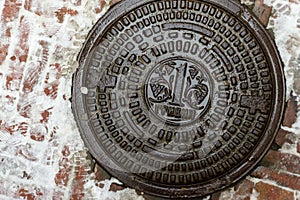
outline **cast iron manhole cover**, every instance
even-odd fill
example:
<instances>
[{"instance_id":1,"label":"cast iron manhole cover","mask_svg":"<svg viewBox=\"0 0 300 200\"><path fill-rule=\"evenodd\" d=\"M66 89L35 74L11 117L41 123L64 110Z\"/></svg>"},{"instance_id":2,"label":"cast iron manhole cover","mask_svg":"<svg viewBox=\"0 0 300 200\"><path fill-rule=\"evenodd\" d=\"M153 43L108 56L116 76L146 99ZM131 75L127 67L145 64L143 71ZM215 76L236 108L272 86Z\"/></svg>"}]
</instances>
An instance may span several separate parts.
<instances>
[{"instance_id":1,"label":"cast iron manhole cover","mask_svg":"<svg viewBox=\"0 0 300 200\"><path fill-rule=\"evenodd\" d=\"M83 139L96 160L113 175L128 185L147 193L158 196L170 198L196 197L205 195L221 189L234 183L249 172L259 161L271 145L281 120L284 98L284 83L281 63L273 42L255 17L235 0L226 1L168 0L161 1L147 0L125 0L110 9L108 13L98 21L91 32L79 57L80 66L74 78L73 101L73 110Z\"/></svg>"}]
</instances>

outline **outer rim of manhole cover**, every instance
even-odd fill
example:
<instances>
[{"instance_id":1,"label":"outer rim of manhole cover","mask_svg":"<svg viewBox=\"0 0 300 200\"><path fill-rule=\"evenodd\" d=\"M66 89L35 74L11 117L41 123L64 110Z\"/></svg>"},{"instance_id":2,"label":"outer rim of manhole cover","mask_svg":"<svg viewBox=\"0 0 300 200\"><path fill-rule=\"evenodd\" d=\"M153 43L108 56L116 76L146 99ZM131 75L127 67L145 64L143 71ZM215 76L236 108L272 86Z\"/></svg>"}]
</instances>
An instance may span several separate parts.
<instances>
[{"instance_id":1,"label":"outer rim of manhole cover","mask_svg":"<svg viewBox=\"0 0 300 200\"><path fill-rule=\"evenodd\" d=\"M215 0L208 1L186 0L178 1L128 0L124 0L114 6L95 24L86 41L78 58L79 64L79 68L74 76L72 96L72 107L76 121L82 137L89 150L96 160L110 173L126 184L140 191L156 196L167 198L179 198L204 196L229 186L235 183L250 172L266 153L270 147L275 137L281 123L285 99L285 91L283 69L275 44L259 21L249 10L236 1L232 0L225 1L226 3ZM108 147L107 150L103 141L115 141L113 137L118 133L109 130L109 121L104 121L105 117L115 119L109 115L101 114L106 104L101 98L108 98L104 95L110 96L109 97L108 103L113 103L114 98L119 98L118 94L112 98L112 92L106 92L109 87L113 92L116 85L110 84L117 81L118 76L114 77L108 75L108 81L103 81L107 76L101 73L107 69L101 64L100 70L92 63L94 58L98 61L95 56L98 51L98 45L103 45L107 38L101 39L113 26L118 24L119 16L127 15L134 9L145 5L150 6L144 12L150 12L154 4L159 8L159 1L167 8L167 1L173 6L172 2L177 2L178 6L184 5L186 10L189 5L193 5L192 9L196 9L196 5L204 4L199 12L204 13L205 4L210 8L206 12L216 12L211 9L222 10L225 14L230 14L232 19L236 19L234 23L240 24L252 38L247 45L252 45L251 40L259 44L254 44L253 48L259 49L266 64L268 69L264 70L259 67L255 68L260 74L262 85L266 78L262 78L263 74L273 82L265 84L270 84L272 88L265 90L262 86L263 93L256 94L251 88L251 95L244 95L248 93L241 89L235 89L229 90L229 93L235 90L240 90L246 93L239 96L240 102L233 105L239 106L237 107L227 108L229 103L225 105L226 112L232 110L232 116L235 112L235 119L225 118L221 121L227 121L231 126L227 127L226 123L220 123L224 129L214 128L206 120L204 125L198 125L209 118L206 115L217 117L210 112L217 104L217 99L222 97L215 95L221 93L222 83L226 83L222 79L220 84L217 83L218 75L215 75L212 70L208 72L208 67L199 61L185 58L187 54L170 55L164 59L159 59L153 64L148 66L153 66L146 76L141 90L143 95L141 102L143 101L149 111L150 119L156 122L164 121L166 127L163 131L163 135L164 147L176 140L176 132L168 138L169 130L180 130L180 137L184 137L184 132L181 127L192 130L189 134L198 126L203 133L202 127L208 127L204 135L213 136L212 132L219 130L216 140L212 139L206 139L206 136L197 136L205 138L200 142L207 141L211 142L207 147L209 151L205 152L206 147L198 151L189 149L180 151L181 146L174 143L171 150L163 149L163 155L169 156L168 159L173 156L173 151L179 152L182 157L174 159L174 166L169 163L162 168L163 164L159 165L163 174L167 176L165 183L163 178L158 177L159 173L155 171L151 174L151 170L143 175L141 175L141 171L126 171L125 166L122 166L115 156L115 152L118 152L120 147L116 148L114 152L109 153ZM177 80L184 81L180 84L168 87L162 85L166 83L160 83L156 85L150 80L165 80L173 76L173 72L175 73L174 77L181 78ZM216 35L212 36L213 33L203 26L196 31L200 32L197 36L203 34L217 41L218 39ZM235 83L242 88L243 72L236 73L240 70L235 64L237 70L232 72L239 75L238 80L242 83ZM171 115L167 109L173 109L175 105L181 107L178 117L173 111ZM188 111L194 109L193 113L194 119L190 118L182 114L184 109ZM174 26L180 32L177 25L173 25L174 21L165 26L169 30L174 30ZM199 157L191 161L188 157L188 151ZM225 155L226 147L239 149ZM255 82L255 77L252 77L250 69L240 69L245 71ZM189 91L183 94L184 98L176 96L178 89L183 95L182 91ZM133 121L135 111L130 111L134 114L124 111ZM241 151L249 144L249 140L251 144L247 153ZM204 45L208 43L204 36L200 36ZM165 71L169 73L168 75L161 75L159 71ZM258 135L252 145L251 141L256 133ZM155 110L157 106L160 110L162 104L165 111ZM157 95L157 91L161 92L164 91L164 96ZM189 167L191 163L191 175L185 167ZM261 66L257 60L250 62ZM242 133L245 127L249 128L248 132ZM185 37L190 37L190 34L181 33ZM230 139L227 135L226 131L231 133ZM173 107L169 108L165 108L166 105L172 105ZM186 27L182 22L180 25L185 29ZM141 135L139 139L146 143ZM234 85L231 78L230 87ZM152 140L152 145L155 137L147 139ZM241 37L243 31L238 30ZM247 107L246 111L242 109L240 107ZM231 164L232 159L238 159ZM177 165L179 171L177 175L176 169ZM218 169L223 170L218 175ZM196 144L194 139L193 144L195 148ZM197 86L188 88L193 84ZM193 100L189 100L195 97L197 101ZM230 54L229 50L225 49L227 53ZM223 24L229 24L229 20ZM92 68L98 69L92 72ZM247 138L246 142L241 138ZM219 166L224 163L227 166ZM155 175L159 181L155 181ZM200 23L211 23L202 21ZM146 132L140 134L145 136ZM175 178L172 181L172 174ZM136 36L135 40L140 40ZM143 60L147 63L147 58ZM249 120L254 122L249 124ZM101 132L99 127L103 127ZM262 130L258 133L254 131ZM214 45L209 47L213 49ZM246 54L240 54L246 57ZM195 117L200 120L194 120ZM178 139L181 145L180 141L184 139ZM210 175L210 169L213 175ZM253 60L260 56L254 57ZM125 72L123 75L128 76ZM107 83L104 87L103 83ZM199 165L197 169L197 161Z\"/></svg>"}]
</instances>

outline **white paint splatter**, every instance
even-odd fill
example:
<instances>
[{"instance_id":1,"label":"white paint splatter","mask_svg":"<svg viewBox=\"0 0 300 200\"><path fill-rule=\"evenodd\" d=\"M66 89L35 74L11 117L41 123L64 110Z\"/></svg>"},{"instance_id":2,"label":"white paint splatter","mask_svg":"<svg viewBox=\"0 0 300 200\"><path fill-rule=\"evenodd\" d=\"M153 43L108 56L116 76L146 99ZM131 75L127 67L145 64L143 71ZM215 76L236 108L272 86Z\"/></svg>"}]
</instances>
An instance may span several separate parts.
<instances>
[{"instance_id":1,"label":"white paint splatter","mask_svg":"<svg viewBox=\"0 0 300 200\"><path fill-rule=\"evenodd\" d=\"M137 195L137 194L134 190L128 189L129 188L119 191L115 192L109 191L112 183L120 184L121 183L117 180L115 179L111 179L109 180L102 181L100 182L88 181L85 185L85 189L89 197L86 199L99 199L101 196L101 199L106 200L121 200L119 199L126 200L142 200L145 199L141 196ZM95 184L103 184L103 188L101 188Z\"/></svg>"},{"instance_id":2,"label":"white paint splatter","mask_svg":"<svg viewBox=\"0 0 300 200\"><path fill-rule=\"evenodd\" d=\"M279 51L284 64L284 68L285 72L287 87L287 100L292 92L290 91L300 90L300 88L294 88L295 77L295 73L299 73L300 67L300 63L298 60L300 56L300 1L296 0L294 2L287 0L267 0L264 2L268 5L273 7L273 14L270 19L268 27L274 31L275 39Z\"/></svg>"}]
</instances>

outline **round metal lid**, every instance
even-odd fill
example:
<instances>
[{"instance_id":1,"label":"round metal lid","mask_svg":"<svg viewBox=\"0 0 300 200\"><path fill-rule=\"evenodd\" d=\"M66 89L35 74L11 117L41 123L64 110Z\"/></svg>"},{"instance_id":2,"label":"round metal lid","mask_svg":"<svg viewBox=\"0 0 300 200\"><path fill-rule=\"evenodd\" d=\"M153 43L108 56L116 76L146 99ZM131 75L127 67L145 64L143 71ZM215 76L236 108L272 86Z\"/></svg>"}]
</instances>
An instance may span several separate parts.
<instances>
[{"instance_id":1,"label":"round metal lid","mask_svg":"<svg viewBox=\"0 0 300 200\"><path fill-rule=\"evenodd\" d=\"M234 183L244 176L255 166L268 150L275 136L281 121L284 99L284 81L281 63L273 42L257 19L245 8L233 0L226 1L168 0L161 1L147 0L124 0L109 10L96 24L90 33L79 57L80 66L74 77L73 90L73 111L83 139L92 154L99 163L113 175L126 184L148 194L170 198L196 197L205 195L224 188Z\"/></svg>"}]
</instances>

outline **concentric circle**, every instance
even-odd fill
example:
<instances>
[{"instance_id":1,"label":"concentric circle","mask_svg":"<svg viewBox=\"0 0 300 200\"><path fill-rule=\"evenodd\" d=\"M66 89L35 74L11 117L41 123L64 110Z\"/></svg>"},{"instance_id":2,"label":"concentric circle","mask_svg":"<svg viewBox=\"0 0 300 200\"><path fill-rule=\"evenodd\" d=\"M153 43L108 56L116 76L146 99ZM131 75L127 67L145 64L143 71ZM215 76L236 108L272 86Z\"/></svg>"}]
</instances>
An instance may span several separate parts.
<instances>
[{"instance_id":1,"label":"concentric circle","mask_svg":"<svg viewBox=\"0 0 300 200\"><path fill-rule=\"evenodd\" d=\"M128 185L149 194L168 198L178 198L203 196L233 184L244 176L255 166L268 150L280 125L284 99L284 82L281 63L273 42L255 17L246 9L233 0L226 1L168 0L161 1L147 0L124 0L112 8L98 21L89 35L79 58L80 67L74 77L73 92L73 110L82 138L96 160L113 175Z\"/></svg>"}]
</instances>

